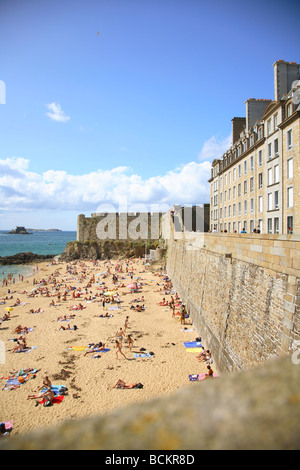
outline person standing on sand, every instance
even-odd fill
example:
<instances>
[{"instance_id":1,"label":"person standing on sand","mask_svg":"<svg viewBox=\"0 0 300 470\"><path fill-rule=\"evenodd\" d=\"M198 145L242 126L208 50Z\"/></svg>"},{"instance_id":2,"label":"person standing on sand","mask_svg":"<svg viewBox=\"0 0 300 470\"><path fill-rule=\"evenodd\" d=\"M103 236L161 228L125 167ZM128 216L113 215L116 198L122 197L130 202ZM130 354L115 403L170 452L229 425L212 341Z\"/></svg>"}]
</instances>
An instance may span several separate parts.
<instances>
[{"instance_id":1,"label":"person standing on sand","mask_svg":"<svg viewBox=\"0 0 300 470\"><path fill-rule=\"evenodd\" d=\"M122 328L121 327L117 334L118 341L122 344L123 336L124 336L124 332Z\"/></svg>"},{"instance_id":2,"label":"person standing on sand","mask_svg":"<svg viewBox=\"0 0 300 470\"><path fill-rule=\"evenodd\" d=\"M133 340L131 335L128 335L127 340L128 342L128 346L130 350L131 353L133 345Z\"/></svg>"},{"instance_id":3,"label":"person standing on sand","mask_svg":"<svg viewBox=\"0 0 300 470\"><path fill-rule=\"evenodd\" d=\"M124 353L123 353L121 349L122 347L122 343L120 341L116 340L115 342L116 348L116 356L118 359L118 353L122 354L125 359L127 359L127 358Z\"/></svg>"}]
</instances>

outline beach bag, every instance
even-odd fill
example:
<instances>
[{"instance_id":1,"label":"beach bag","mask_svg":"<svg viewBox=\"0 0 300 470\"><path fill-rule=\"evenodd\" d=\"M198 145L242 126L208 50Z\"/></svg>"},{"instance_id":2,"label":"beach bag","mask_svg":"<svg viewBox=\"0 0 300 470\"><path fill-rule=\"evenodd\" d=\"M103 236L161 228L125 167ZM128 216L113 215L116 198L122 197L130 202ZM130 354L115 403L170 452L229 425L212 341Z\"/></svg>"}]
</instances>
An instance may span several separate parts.
<instances>
[{"instance_id":1,"label":"beach bag","mask_svg":"<svg viewBox=\"0 0 300 470\"><path fill-rule=\"evenodd\" d=\"M44 402L43 405L44 407L48 407L52 406L52 402L49 400L48 400Z\"/></svg>"}]
</instances>

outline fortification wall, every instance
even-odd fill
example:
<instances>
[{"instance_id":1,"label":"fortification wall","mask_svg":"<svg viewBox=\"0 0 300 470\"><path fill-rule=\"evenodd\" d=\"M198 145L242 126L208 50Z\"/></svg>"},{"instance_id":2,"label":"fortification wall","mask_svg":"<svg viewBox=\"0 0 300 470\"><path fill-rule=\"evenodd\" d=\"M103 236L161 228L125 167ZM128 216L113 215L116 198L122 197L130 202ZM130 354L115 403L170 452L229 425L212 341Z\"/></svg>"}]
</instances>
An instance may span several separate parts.
<instances>
[{"instance_id":1,"label":"fortification wall","mask_svg":"<svg viewBox=\"0 0 300 470\"><path fill-rule=\"evenodd\" d=\"M159 239L160 231L160 220L161 214L157 213L148 213L114 213L92 214L91 217L87 217L83 214L79 214L77 221L77 241L81 242L88 241L86 240L97 242L105 240L145 240L150 239L154 240Z\"/></svg>"},{"instance_id":2,"label":"fortification wall","mask_svg":"<svg viewBox=\"0 0 300 470\"><path fill-rule=\"evenodd\" d=\"M241 234L221 235L206 233L199 234L193 233L187 234L174 232L172 228L168 228L167 273L172 280L175 288L184 301L198 331L206 346L212 350L215 363L220 371L237 370L254 366L276 356L292 352L295 341L300 339L300 240L298 236L254 235ZM163 227L168 227L167 214L164 219Z\"/></svg>"}]
</instances>

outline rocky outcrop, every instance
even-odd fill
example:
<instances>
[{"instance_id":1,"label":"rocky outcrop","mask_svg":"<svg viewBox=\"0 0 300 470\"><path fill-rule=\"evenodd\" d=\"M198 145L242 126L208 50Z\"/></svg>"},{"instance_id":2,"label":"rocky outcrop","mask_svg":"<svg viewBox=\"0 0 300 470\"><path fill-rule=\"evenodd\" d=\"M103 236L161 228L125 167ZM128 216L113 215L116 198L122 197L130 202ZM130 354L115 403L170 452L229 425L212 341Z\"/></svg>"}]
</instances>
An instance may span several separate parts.
<instances>
[{"instance_id":1,"label":"rocky outcrop","mask_svg":"<svg viewBox=\"0 0 300 470\"><path fill-rule=\"evenodd\" d=\"M1 257L0 258L0 265L17 265L28 264L33 262L37 262L49 260L54 258L54 255L45 255L35 254L31 252L26 252L22 253L19 253L11 256Z\"/></svg>"},{"instance_id":2,"label":"rocky outcrop","mask_svg":"<svg viewBox=\"0 0 300 470\"><path fill-rule=\"evenodd\" d=\"M83 242L73 241L67 243L65 251L61 255L60 259L68 262L80 259L127 259L133 257L143 256L145 253L146 246L145 242L139 241L117 240L106 240L99 242L88 240ZM147 250L156 248L158 241L147 241Z\"/></svg>"},{"instance_id":3,"label":"rocky outcrop","mask_svg":"<svg viewBox=\"0 0 300 470\"><path fill-rule=\"evenodd\" d=\"M47 429L29 433L23 436L13 436L0 443L0 450L162 450L167 450L169 455L179 450L189 450L192 456L194 450L298 450L300 446L300 394L299 390L300 376L299 358L287 357L272 360L261 366L238 373L228 373L216 378L197 383L193 382L187 387L170 396L146 402L140 402L106 415L67 421ZM139 389L136 393L144 393ZM120 393L129 393L121 390Z\"/></svg>"}]
</instances>

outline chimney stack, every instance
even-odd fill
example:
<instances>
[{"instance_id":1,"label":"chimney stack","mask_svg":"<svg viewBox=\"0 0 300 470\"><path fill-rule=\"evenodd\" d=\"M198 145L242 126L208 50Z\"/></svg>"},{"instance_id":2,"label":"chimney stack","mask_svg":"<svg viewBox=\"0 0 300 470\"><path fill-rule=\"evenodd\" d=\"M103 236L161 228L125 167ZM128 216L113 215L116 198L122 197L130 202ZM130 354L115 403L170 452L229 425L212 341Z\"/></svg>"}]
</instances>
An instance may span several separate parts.
<instances>
[{"instance_id":1,"label":"chimney stack","mask_svg":"<svg viewBox=\"0 0 300 470\"><path fill-rule=\"evenodd\" d=\"M286 62L283 60L278 60L273 64L274 70L274 97L275 101L281 100L284 94L288 94L292 87L293 82L300 79L300 75L299 70L300 65L295 62Z\"/></svg>"}]
</instances>

